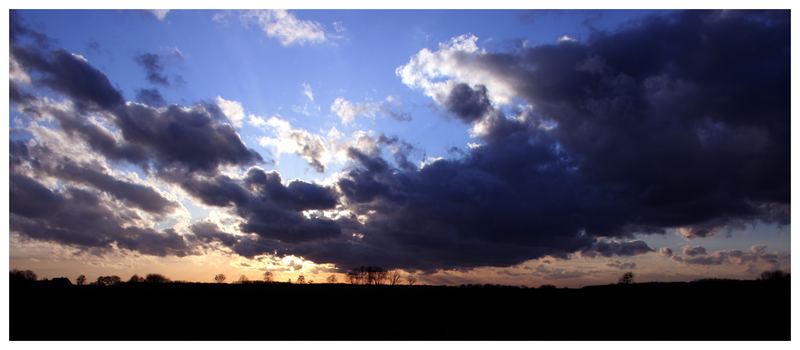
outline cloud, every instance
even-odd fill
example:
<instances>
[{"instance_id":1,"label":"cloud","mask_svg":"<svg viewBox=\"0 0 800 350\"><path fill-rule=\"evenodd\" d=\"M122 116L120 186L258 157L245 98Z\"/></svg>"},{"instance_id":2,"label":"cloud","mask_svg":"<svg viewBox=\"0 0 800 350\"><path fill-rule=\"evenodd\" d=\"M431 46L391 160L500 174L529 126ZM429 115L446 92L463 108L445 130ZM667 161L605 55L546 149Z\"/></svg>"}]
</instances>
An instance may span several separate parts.
<instances>
[{"instance_id":1,"label":"cloud","mask_svg":"<svg viewBox=\"0 0 800 350\"><path fill-rule=\"evenodd\" d=\"M636 267L636 263L632 262L622 262L618 260L614 260L606 264L607 267L624 270L628 270L635 269Z\"/></svg>"},{"instance_id":2,"label":"cloud","mask_svg":"<svg viewBox=\"0 0 800 350\"><path fill-rule=\"evenodd\" d=\"M155 9L153 10L148 10L154 17L160 21L163 21L171 10L167 9Z\"/></svg>"},{"instance_id":3,"label":"cloud","mask_svg":"<svg viewBox=\"0 0 800 350\"><path fill-rule=\"evenodd\" d=\"M137 89L136 99L137 101L148 105L157 107L161 107L167 104L160 92L156 89Z\"/></svg>"},{"instance_id":4,"label":"cloud","mask_svg":"<svg viewBox=\"0 0 800 350\"><path fill-rule=\"evenodd\" d=\"M692 257L700 255L706 255L706 250L704 247L700 246L684 246L682 250L682 253L687 256Z\"/></svg>"},{"instance_id":5,"label":"cloud","mask_svg":"<svg viewBox=\"0 0 800 350\"><path fill-rule=\"evenodd\" d=\"M707 253L703 247L684 247L684 256L672 256L672 260L689 265L699 265L710 266L728 264L748 266L748 270L752 272L759 272L765 270L783 268L788 268L789 262L789 253L780 254L767 252L765 245L753 245L748 252L736 249L719 250Z\"/></svg>"},{"instance_id":6,"label":"cloud","mask_svg":"<svg viewBox=\"0 0 800 350\"><path fill-rule=\"evenodd\" d=\"M483 266L508 266L545 255L566 256L575 252L604 256L637 254L654 251L641 241L619 241L635 234L663 234L669 229L707 225L722 227L757 221L788 224L788 144L789 100L788 19L786 12L732 12L720 17L714 12L690 11L649 17L613 32L597 32L585 41L528 47L507 53L493 53L477 48L477 38L466 34L439 45L439 51L422 50L396 72L407 86L420 89L443 107L450 108L473 126L474 134L483 144L459 157L435 161L419 169L397 169L379 155L350 150L355 166L344 174L337 184L351 212L368 218L362 227L353 228L364 238L304 252L309 259L346 264L367 261L391 267L440 268ZM500 109L514 99L525 101L531 107ZM493 104L459 102L482 101L484 94ZM634 58L629 52L645 52Z\"/></svg>"},{"instance_id":7,"label":"cloud","mask_svg":"<svg viewBox=\"0 0 800 350\"><path fill-rule=\"evenodd\" d=\"M342 123L346 125L352 123L358 116L362 116L374 119L377 115L382 114L389 116L399 121L407 121L411 120L411 116L404 112L398 111L394 106L398 104L397 100L393 96L388 96L384 101L358 103L350 101L342 97L337 97L332 104L330 108L331 112L335 113L340 119Z\"/></svg>"},{"instance_id":8,"label":"cloud","mask_svg":"<svg viewBox=\"0 0 800 350\"><path fill-rule=\"evenodd\" d=\"M169 86L170 82L167 76L163 74L164 66L162 61L159 55L154 53L144 53L136 56L135 59L136 63L140 65L144 69L147 74L147 79L150 83L165 86Z\"/></svg>"},{"instance_id":9,"label":"cloud","mask_svg":"<svg viewBox=\"0 0 800 350\"><path fill-rule=\"evenodd\" d=\"M251 168L244 179L234 179L224 175L218 175L212 178L180 175L173 180L193 196L208 205L223 207L232 207L244 221L239 228L243 233L253 233L258 236L258 240L246 239L234 245L240 254L250 257L259 254L272 252L283 244L305 242L337 237L341 232L340 224L330 219L316 215L304 216L303 211L333 209L339 200L331 189L314 184L296 180L286 185L282 184L280 175L276 172L267 173L257 168Z\"/></svg>"},{"instance_id":10,"label":"cloud","mask_svg":"<svg viewBox=\"0 0 800 350\"><path fill-rule=\"evenodd\" d=\"M600 256L606 257L617 256L630 256L643 254L655 251L647 245L646 242L640 240L628 241L600 240L595 243L593 247L582 252L581 253L582 255L591 257Z\"/></svg>"},{"instance_id":11,"label":"cloud","mask_svg":"<svg viewBox=\"0 0 800 350\"><path fill-rule=\"evenodd\" d=\"M565 34L566 35L563 35L558 38L558 42L573 42L577 41L576 39L570 36Z\"/></svg>"},{"instance_id":12,"label":"cloud","mask_svg":"<svg viewBox=\"0 0 800 350\"><path fill-rule=\"evenodd\" d=\"M18 160L14 167L21 167L23 162L27 162L34 173L43 174L74 183L88 185L98 190L109 194L121 200L128 205L139 208L153 214L166 214L174 210L178 207L177 203L168 200L151 187L118 179L104 171L99 164L80 164L69 158L56 156L57 153L45 146L33 144L28 145L18 140L11 149L11 157Z\"/></svg>"},{"instance_id":13,"label":"cloud","mask_svg":"<svg viewBox=\"0 0 800 350\"><path fill-rule=\"evenodd\" d=\"M315 21L298 19L294 14L284 10L251 10L244 13L242 17L245 22L255 22L261 29L267 37L278 39L283 46L314 44L324 43L329 40L322 25Z\"/></svg>"},{"instance_id":14,"label":"cloud","mask_svg":"<svg viewBox=\"0 0 800 350\"><path fill-rule=\"evenodd\" d=\"M273 147L277 158L283 153L296 154L309 163L316 171L321 173L325 171L326 164L332 160L333 155L328 146L328 141L319 136L302 129L292 128L289 122L276 116L273 116L266 120L258 117L252 117L254 124L262 125L270 129L275 135L275 137L263 137L259 138L259 144L265 147Z\"/></svg>"},{"instance_id":15,"label":"cloud","mask_svg":"<svg viewBox=\"0 0 800 350\"><path fill-rule=\"evenodd\" d=\"M99 197L95 192L66 186L60 191L53 191L31 178L23 175L12 173L10 177L10 225L12 232L20 233L30 238L47 241L51 241L78 247L98 248L109 250L115 247L155 256L173 255L182 256L191 254L191 247L181 235L170 229L159 231L135 225L139 215L122 207L116 207Z\"/></svg>"},{"instance_id":16,"label":"cloud","mask_svg":"<svg viewBox=\"0 0 800 350\"><path fill-rule=\"evenodd\" d=\"M243 108L240 102L232 100L227 100L219 96L217 96L215 100L216 104L234 127L241 128L245 117L245 113Z\"/></svg>"},{"instance_id":17,"label":"cloud","mask_svg":"<svg viewBox=\"0 0 800 350\"><path fill-rule=\"evenodd\" d=\"M38 73L34 80L34 84L46 86L54 91L67 95L80 108L88 108L92 107L111 108L121 105L124 100L120 92L113 87L107 77L84 60L62 49L49 50L45 49L40 51L38 47L21 44L12 40L16 37L22 36L22 32L12 34L11 56L27 72L34 71ZM16 20L16 15L12 20Z\"/></svg>"},{"instance_id":18,"label":"cloud","mask_svg":"<svg viewBox=\"0 0 800 350\"><path fill-rule=\"evenodd\" d=\"M380 102L364 103L355 103L347 100L341 97L337 97L331 105L330 110L336 114L341 120L343 124L349 124L355 120L356 116L360 115L374 118L380 110Z\"/></svg>"},{"instance_id":19,"label":"cloud","mask_svg":"<svg viewBox=\"0 0 800 350\"><path fill-rule=\"evenodd\" d=\"M789 29L788 12L717 12L689 11L649 17L611 31L595 31L589 38L496 53L478 48L477 36L463 35L441 44L437 50L422 49L395 72L408 87L420 90L471 127L477 145L447 157L416 157L413 146L396 137L368 135L343 142L295 128L280 118L247 117L249 123L271 129L276 135L267 143L297 153L318 170L341 153L351 163L326 186L301 181L283 182L279 174L252 168L243 176L224 168L246 169L263 161L260 155L244 145L223 108L214 103L162 106L126 101L105 75L80 56L50 47L47 39L11 20L11 58L31 81L27 86L20 77L12 85L12 101L34 121L49 121L65 135L86 144L110 161L136 164L148 174L176 186L204 204L232 212L242 220L235 235L213 227L193 227L196 242L219 244L247 258L260 254L293 255L346 267L368 265L427 270L513 265L544 256L568 258L574 254L609 257L643 254L654 251L634 234L660 234L685 227L690 236L707 236L722 229L755 221L789 224ZM55 172L69 184L44 184L27 169L33 153L15 144L11 160L12 229L29 237L85 247L118 247L153 254L189 254L193 244L174 230L156 230L140 223L148 212L133 204L146 189L122 185L85 161L74 161L79 170ZM781 261L781 257L756 246L750 251L728 250L677 256L664 248L660 252L686 264L705 265ZM359 116L376 117L391 101L356 103L338 98L331 110L349 123ZM271 34L286 45L318 42L276 29ZM67 99L63 102L31 95L37 89L47 89ZM251 17L260 24L281 22L271 14ZM542 271L550 276L571 276L573 271ZM283 11L289 23L304 22Z\"/></svg>"},{"instance_id":20,"label":"cloud","mask_svg":"<svg viewBox=\"0 0 800 350\"><path fill-rule=\"evenodd\" d=\"M450 92L444 103L445 108L467 123L473 122L481 118L491 110L492 106L487 95L487 90L485 86L479 85L474 89L468 85L463 83L459 83L454 86Z\"/></svg>"},{"instance_id":21,"label":"cloud","mask_svg":"<svg viewBox=\"0 0 800 350\"><path fill-rule=\"evenodd\" d=\"M488 96L493 103L500 104L509 104L514 94L513 88L508 80L484 66L484 60L488 53L477 46L478 37L471 34L465 34L453 38L446 42L439 43L438 50L422 49L405 64L397 68L395 72L405 85L416 89L420 89L428 96L441 105L444 105L446 100L454 86L459 83L471 86L484 85L488 90Z\"/></svg>"},{"instance_id":22,"label":"cloud","mask_svg":"<svg viewBox=\"0 0 800 350\"><path fill-rule=\"evenodd\" d=\"M314 102L314 96L313 91L311 87L308 83L302 83L301 85L303 89L303 94L310 100L308 101Z\"/></svg>"}]
</instances>

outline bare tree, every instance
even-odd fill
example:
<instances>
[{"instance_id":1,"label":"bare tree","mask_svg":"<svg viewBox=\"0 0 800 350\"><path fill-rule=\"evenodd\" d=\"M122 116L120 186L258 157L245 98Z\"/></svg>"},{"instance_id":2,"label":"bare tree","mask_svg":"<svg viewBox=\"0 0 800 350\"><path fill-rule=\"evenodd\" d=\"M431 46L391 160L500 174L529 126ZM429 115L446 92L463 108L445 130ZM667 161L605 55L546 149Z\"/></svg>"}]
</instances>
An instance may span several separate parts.
<instances>
[{"instance_id":1,"label":"bare tree","mask_svg":"<svg viewBox=\"0 0 800 350\"><path fill-rule=\"evenodd\" d=\"M619 280L618 284L626 284L624 285L633 284L634 282L634 274L631 272L626 272Z\"/></svg>"},{"instance_id":2,"label":"bare tree","mask_svg":"<svg viewBox=\"0 0 800 350\"><path fill-rule=\"evenodd\" d=\"M226 276L223 274L218 274L214 276L214 281L217 283L224 283L226 279Z\"/></svg>"},{"instance_id":3,"label":"bare tree","mask_svg":"<svg viewBox=\"0 0 800 350\"><path fill-rule=\"evenodd\" d=\"M263 275L263 280L268 283L273 282L273 273L270 271L266 271Z\"/></svg>"},{"instance_id":4,"label":"bare tree","mask_svg":"<svg viewBox=\"0 0 800 350\"><path fill-rule=\"evenodd\" d=\"M300 277L299 275L296 281L297 284L304 284L305 282L305 277L304 275L300 275Z\"/></svg>"},{"instance_id":5,"label":"bare tree","mask_svg":"<svg viewBox=\"0 0 800 350\"><path fill-rule=\"evenodd\" d=\"M239 276L238 283L243 284L248 283L249 281L248 277L243 274Z\"/></svg>"},{"instance_id":6,"label":"bare tree","mask_svg":"<svg viewBox=\"0 0 800 350\"><path fill-rule=\"evenodd\" d=\"M376 285L385 284L389 276L389 272L380 267L372 266L362 266L350 270L348 273L348 280L353 284L365 284Z\"/></svg>"},{"instance_id":7,"label":"bare tree","mask_svg":"<svg viewBox=\"0 0 800 350\"><path fill-rule=\"evenodd\" d=\"M402 276L398 270L392 270L390 274L389 275L389 284L392 285L398 285L402 278Z\"/></svg>"},{"instance_id":8,"label":"bare tree","mask_svg":"<svg viewBox=\"0 0 800 350\"><path fill-rule=\"evenodd\" d=\"M412 275L408 275L407 277L406 275L406 280L408 284L408 285L412 285L416 284L417 280L417 278Z\"/></svg>"},{"instance_id":9,"label":"bare tree","mask_svg":"<svg viewBox=\"0 0 800 350\"><path fill-rule=\"evenodd\" d=\"M335 275L331 274L333 275L328 276L326 280L328 284L333 284L337 283L337 279Z\"/></svg>"},{"instance_id":10,"label":"bare tree","mask_svg":"<svg viewBox=\"0 0 800 350\"><path fill-rule=\"evenodd\" d=\"M76 279L76 284L80 286L86 284L86 281L87 279L85 275L81 274Z\"/></svg>"}]
</instances>

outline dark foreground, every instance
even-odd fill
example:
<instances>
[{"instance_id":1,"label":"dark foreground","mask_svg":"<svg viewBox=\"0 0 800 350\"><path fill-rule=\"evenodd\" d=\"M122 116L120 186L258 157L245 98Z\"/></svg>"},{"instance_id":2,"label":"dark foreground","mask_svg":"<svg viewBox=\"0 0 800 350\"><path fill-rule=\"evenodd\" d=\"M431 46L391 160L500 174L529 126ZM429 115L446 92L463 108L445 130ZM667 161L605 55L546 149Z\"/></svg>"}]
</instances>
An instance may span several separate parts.
<instances>
[{"instance_id":1,"label":"dark foreground","mask_svg":"<svg viewBox=\"0 0 800 350\"><path fill-rule=\"evenodd\" d=\"M681 283L650 283L588 287L580 289L529 289L502 287L362 286L345 285L231 284L130 284L110 287L90 286L52 286L41 283L12 284L10 291L10 340L786 340L790 339L790 281L780 281L716 281Z\"/></svg>"}]
</instances>

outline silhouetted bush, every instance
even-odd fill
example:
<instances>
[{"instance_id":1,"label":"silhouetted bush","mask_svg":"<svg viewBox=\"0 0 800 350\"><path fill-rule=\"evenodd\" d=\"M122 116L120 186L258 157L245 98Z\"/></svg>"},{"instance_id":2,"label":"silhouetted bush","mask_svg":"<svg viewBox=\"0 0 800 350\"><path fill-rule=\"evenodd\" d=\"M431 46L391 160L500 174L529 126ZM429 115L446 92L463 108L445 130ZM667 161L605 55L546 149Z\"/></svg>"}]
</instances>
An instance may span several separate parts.
<instances>
[{"instance_id":1,"label":"silhouetted bush","mask_svg":"<svg viewBox=\"0 0 800 350\"><path fill-rule=\"evenodd\" d=\"M101 276L97 278L96 284L100 286L113 286L121 284L121 278L118 276L113 275L115 276Z\"/></svg>"},{"instance_id":2,"label":"silhouetted bush","mask_svg":"<svg viewBox=\"0 0 800 350\"><path fill-rule=\"evenodd\" d=\"M129 283L139 283L144 282L144 278L143 278L137 274L135 274L126 282Z\"/></svg>"},{"instance_id":3,"label":"silhouetted bush","mask_svg":"<svg viewBox=\"0 0 800 350\"><path fill-rule=\"evenodd\" d=\"M150 273L152 274L148 274L144 279L144 282L149 283L169 283L170 279L160 274L154 273Z\"/></svg>"},{"instance_id":4,"label":"silhouetted bush","mask_svg":"<svg viewBox=\"0 0 800 350\"><path fill-rule=\"evenodd\" d=\"M33 282L37 280L37 275L33 271L29 270L22 270L14 269L10 271L10 281L15 282Z\"/></svg>"},{"instance_id":5,"label":"silhouetted bush","mask_svg":"<svg viewBox=\"0 0 800 350\"><path fill-rule=\"evenodd\" d=\"M790 279L790 274L784 271L780 270L775 270L771 271L765 271L760 274L759 280L770 281L781 281Z\"/></svg>"}]
</instances>

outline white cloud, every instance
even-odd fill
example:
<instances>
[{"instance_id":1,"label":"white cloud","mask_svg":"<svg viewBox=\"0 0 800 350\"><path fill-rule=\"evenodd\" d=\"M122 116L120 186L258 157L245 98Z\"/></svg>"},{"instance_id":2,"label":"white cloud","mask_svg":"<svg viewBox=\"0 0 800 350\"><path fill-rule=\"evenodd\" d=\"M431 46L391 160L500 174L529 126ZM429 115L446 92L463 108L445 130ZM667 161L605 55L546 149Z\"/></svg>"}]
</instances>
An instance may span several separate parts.
<instances>
[{"instance_id":1,"label":"white cloud","mask_svg":"<svg viewBox=\"0 0 800 350\"><path fill-rule=\"evenodd\" d=\"M382 110L382 102L373 102L357 103L349 101L341 97L337 97L334 101L330 108L330 110L338 116L344 124L349 124L359 115L373 118Z\"/></svg>"},{"instance_id":2,"label":"white cloud","mask_svg":"<svg viewBox=\"0 0 800 350\"><path fill-rule=\"evenodd\" d=\"M10 56L10 66L9 77L11 81L18 83L27 85L31 83L30 77L24 70L21 65L17 62L13 56Z\"/></svg>"},{"instance_id":3,"label":"white cloud","mask_svg":"<svg viewBox=\"0 0 800 350\"><path fill-rule=\"evenodd\" d=\"M565 34L560 37L559 37L558 41L561 42L573 42L577 41L576 39L570 36Z\"/></svg>"},{"instance_id":4,"label":"white cloud","mask_svg":"<svg viewBox=\"0 0 800 350\"><path fill-rule=\"evenodd\" d=\"M171 11L168 9L152 9L154 10L149 10L150 13L159 20L162 21L166 18L167 14Z\"/></svg>"},{"instance_id":5,"label":"white cloud","mask_svg":"<svg viewBox=\"0 0 800 350\"><path fill-rule=\"evenodd\" d=\"M300 128L294 128L290 122L276 115L266 119L253 116L264 129L270 132L273 136L265 136L258 138L258 143L263 147L270 148L276 158L283 154L294 154L306 161L319 172L324 172L330 163L343 164L349 161L348 149L352 147L366 153L376 153L378 145L372 132L359 130L355 131L348 137L340 131L334 127L326 131L324 130L317 134Z\"/></svg>"},{"instance_id":6,"label":"white cloud","mask_svg":"<svg viewBox=\"0 0 800 350\"><path fill-rule=\"evenodd\" d=\"M478 37L470 34L465 34L452 38L446 42L439 43L438 51L431 51L426 48L421 50L404 65L397 68L395 72L405 85L421 90L439 104L443 104L452 88L455 84L464 83L474 86L479 85L486 85L490 99L493 103L503 105L511 103L514 93L510 82L502 79L480 63L480 58L488 53L477 46Z\"/></svg>"},{"instance_id":7,"label":"white cloud","mask_svg":"<svg viewBox=\"0 0 800 350\"><path fill-rule=\"evenodd\" d=\"M285 10L253 10L245 12L242 18L246 21L255 21L268 37L278 39L282 45L287 46L296 44L303 45L307 43L316 44L326 42L328 39L322 25L315 21L298 19L295 15Z\"/></svg>"},{"instance_id":8,"label":"white cloud","mask_svg":"<svg viewBox=\"0 0 800 350\"><path fill-rule=\"evenodd\" d=\"M327 140L319 135L313 134L303 129L294 129L289 122L277 116L273 116L266 120L264 127L273 133L274 137L260 137L257 142L264 147L272 148L275 156L278 157L282 154L296 154L307 162L319 172L324 172L327 164L329 163L332 157Z\"/></svg>"},{"instance_id":9,"label":"white cloud","mask_svg":"<svg viewBox=\"0 0 800 350\"><path fill-rule=\"evenodd\" d=\"M268 126L267 121L267 120L260 116L254 115L252 114L248 116L248 123L253 126L257 127L261 127L263 128Z\"/></svg>"},{"instance_id":10,"label":"white cloud","mask_svg":"<svg viewBox=\"0 0 800 350\"><path fill-rule=\"evenodd\" d=\"M309 84L304 82L301 85L303 89L303 94L312 102L314 102L314 97L312 88Z\"/></svg>"},{"instance_id":11,"label":"white cloud","mask_svg":"<svg viewBox=\"0 0 800 350\"><path fill-rule=\"evenodd\" d=\"M230 121L233 126L237 128L241 128L243 121L245 117L245 113L243 108L240 102L233 100L227 100L217 95L216 100L216 104Z\"/></svg>"}]
</instances>

